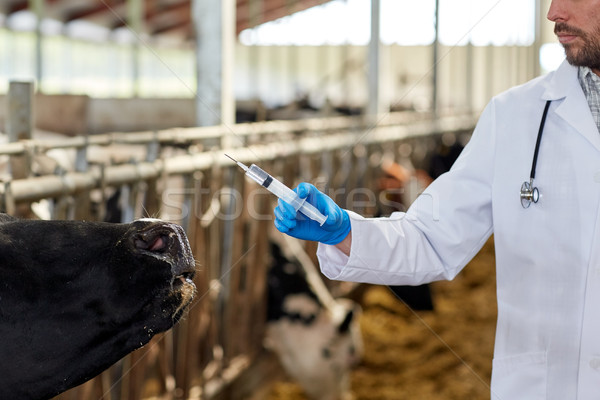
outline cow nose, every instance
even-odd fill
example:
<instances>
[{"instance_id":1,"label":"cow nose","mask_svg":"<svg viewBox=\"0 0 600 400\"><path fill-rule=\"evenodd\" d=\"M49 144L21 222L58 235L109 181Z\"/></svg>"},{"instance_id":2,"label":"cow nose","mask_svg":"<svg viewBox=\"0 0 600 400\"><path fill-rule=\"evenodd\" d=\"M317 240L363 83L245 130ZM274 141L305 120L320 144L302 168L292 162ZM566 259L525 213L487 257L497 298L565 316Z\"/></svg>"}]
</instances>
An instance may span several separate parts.
<instances>
[{"instance_id":1,"label":"cow nose","mask_svg":"<svg viewBox=\"0 0 600 400\"><path fill-rule=\"evenodd\" d=\"M192 254L186 234L180 226L172 223L158 220L139 220L133 223L138 226L138 230L133 234L133 245L136 251L147 254L171 264L172 272L174 276L187 275L193 275L195 268L195 261ZM143 224L141 228L138 224Z\"/></svg>"}]
</instances>

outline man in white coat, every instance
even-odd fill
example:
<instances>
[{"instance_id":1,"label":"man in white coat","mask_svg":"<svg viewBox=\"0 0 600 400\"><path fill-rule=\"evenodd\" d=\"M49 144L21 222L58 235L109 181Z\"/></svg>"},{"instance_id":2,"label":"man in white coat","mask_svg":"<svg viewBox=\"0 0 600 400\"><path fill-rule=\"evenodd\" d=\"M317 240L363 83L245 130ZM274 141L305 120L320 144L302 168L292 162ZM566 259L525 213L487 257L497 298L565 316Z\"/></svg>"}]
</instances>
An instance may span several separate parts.
<instances>
[{"instance_id":1,"label":"man in white coat","mask_svg":"<svg viewBox=\"0 0 600 400\"><path fill-rule=\"evenodd\" d=\"M496 247L498 316L491 389L493 400L588 400L600 398L600 33L600 0L553 0L547 17L555 23L555 32L565 49L567 60L554 72L507 91L492 99L482 114L470 141L450 171L436 180L405 213L396 213L388 218L368 219L340 208L328 197L311 185L303 183L295 190L316 206L329 218L322 227L296 213L292 207L281 201L275 211L275 225L280 231L301 239L319 241L318 255L323 273L332 279L392 285L413 285L455 277L493 233ZM519 191L523 183L531 183L539 195L521 199ZM542 130L535 169L532 162L539 130ZM547 117L541 122L547 104Z\"/></svg>"}]
</instances>

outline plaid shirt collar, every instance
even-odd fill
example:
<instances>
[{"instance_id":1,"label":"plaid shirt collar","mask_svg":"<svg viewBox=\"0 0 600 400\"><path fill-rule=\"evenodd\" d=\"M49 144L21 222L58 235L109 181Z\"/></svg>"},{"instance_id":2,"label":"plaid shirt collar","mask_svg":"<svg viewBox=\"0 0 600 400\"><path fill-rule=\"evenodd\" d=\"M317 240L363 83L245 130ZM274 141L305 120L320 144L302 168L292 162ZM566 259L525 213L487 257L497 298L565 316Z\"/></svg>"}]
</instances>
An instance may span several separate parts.
<instances>
[{"instance_id":1,"label":"plaid shirt collar","mask_svg":"<svg viewBox=\"0 0 600 400\"><path fill-rule=\"evenodd\" d=\"M579 68L578 75L579 81L584 93L591 111L594 120L600 132L600 76L596 75L589 67L583 67L583 66Z\"/></svg>"}]
</instances>

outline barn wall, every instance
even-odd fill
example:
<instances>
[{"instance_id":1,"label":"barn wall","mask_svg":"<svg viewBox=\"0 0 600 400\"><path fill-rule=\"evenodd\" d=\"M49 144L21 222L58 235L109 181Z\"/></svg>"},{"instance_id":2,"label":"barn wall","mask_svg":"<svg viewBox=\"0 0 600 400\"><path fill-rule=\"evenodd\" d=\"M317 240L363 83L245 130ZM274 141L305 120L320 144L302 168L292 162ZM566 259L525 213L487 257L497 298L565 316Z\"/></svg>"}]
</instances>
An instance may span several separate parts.
<instances>
[{"instance_id":1,"label":"barn wall","mask_svg":"<svg viewBox=\"0 0 600 400\"><path fill-rule=\"evenodd\" d=\"M128 132L146 130L166 129L172 127L190 127L195 125L194 101L191 99L177 98L165 99L135 98L133 99L90 99L87 123L87 131L92 134L116 131L124 131Z\"/></svg>"},{"instance_id":2,"label":"barn wall","mask_svg":"<svg viewBox=\"0 0 600 400\"><path fill-rule=\"evenodd\" d=\"M334 104L361 106L367 103L367 48L363 46L294 46L238 46L236 52L235 94L238 99L260 98L271 106L289 103L300 95L308 95L319 107L327 98ZM493 95L533 78L533 50L525 46L479 47L453 46L441 46L437 62L440 70L439 106L443 108L469 106L469 94L473 99L473 108L480 111ZM430 46L407 46L390 45L381 47L381 92L383 104L389 104L397 109L425 108L430 106L433 65L432 50ZM468 67L469 58L472 63L472 71Z\"/></svg>"},{"instance_id":3,"label":"barn wall","mask_svg":"<svg viewBox=\"0 0 600 400\"><path fill-rule=\"evenodd\" d=\"M70 136L79 135L87 132L88 122L89 97L81 95L50 95L36 94L33 106L34 108L34 118L36 127L42 130L57 132ZM0 131L4 131L6 116L6 96L0 96Z\"/></svg>"},{"instance_id":4,"label":"barn wall","mask_svg":"<svg viewBox=\"0 0 600 400\"><path fill-rule=\"evenodd\" d=\"M144 130L165 129L172 127L189 127L194 125L194 100L179 98L169 99L157 98L112 99L92 98L81 95L55 95L35 94L34 113L36 127L41 130L56 132L70 136L120 131L132 132ZM5 120L6 96L0 96L0 127L4 127Z\"/></svg>"},{"instance_id":5,"label":"barn wall","mask_svg":"<svg viewBox=\"0 0 600 400\"><path fill-rule=\"evenodd\" d=\"M238 44L236 49L234 91L240 107L242 102L259 99L269 107L286 105L305 95L314 107L327 108L327 103L337 106L363 107L367 100L366 46L313 46L291 47L287 46L249 47ZM71 135L89 133L93 134L114 131L136 131L150 129L165 129L169 127L189 127L194 125L194 87L184 86L181 98L94 98L78 95L37 95L35 108L37 128ZM492 47L442 46L440 51L439 104L440 109L470 107L477 112L482 109L492 96L510 87L524 82L533 77L533 50L527 47L508 46ZM432 56L431 48L426 46L383 46L381 56L381 94L383 103L395 110L411 109L422 110L431 108ZM4 126L4 96L0 96L0 127ZM181 85L176 76L171 76ZM471 68L467 62L470 58Z\"/></svg>"}]
</instances>

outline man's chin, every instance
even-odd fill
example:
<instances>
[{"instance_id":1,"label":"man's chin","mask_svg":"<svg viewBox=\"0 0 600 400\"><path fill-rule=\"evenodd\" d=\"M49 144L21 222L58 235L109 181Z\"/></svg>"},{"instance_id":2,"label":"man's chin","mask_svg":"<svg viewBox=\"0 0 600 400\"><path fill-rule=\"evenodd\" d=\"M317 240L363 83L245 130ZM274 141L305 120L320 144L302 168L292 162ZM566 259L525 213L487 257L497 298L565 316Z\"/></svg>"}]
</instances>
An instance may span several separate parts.
<instances>
[{"instance_id":1,"label":"man's chin","mask_svg":"<svg viewBox=\"0 0 600 400\"><path fill-rule=\"evenodd\" d=\"M587 66L588 62L583 58L581 56L581 51L572 44L563 45L565 52L566 59L571 65L579 67L583 66Z\"/></svg>"}]
</instances>

